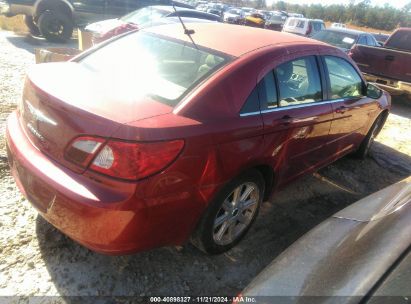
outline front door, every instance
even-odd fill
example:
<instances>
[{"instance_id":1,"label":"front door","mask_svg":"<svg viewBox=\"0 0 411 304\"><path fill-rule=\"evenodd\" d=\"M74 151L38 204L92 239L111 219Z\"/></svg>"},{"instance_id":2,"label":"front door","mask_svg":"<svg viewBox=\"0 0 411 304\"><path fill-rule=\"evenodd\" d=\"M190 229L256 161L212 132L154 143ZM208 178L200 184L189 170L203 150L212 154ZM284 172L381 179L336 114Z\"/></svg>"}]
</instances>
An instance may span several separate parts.
<instances>
[{"instance_id":1,"label":"front door","mask_svg":"<svg viewBox=\"0 0 411 304\"><path fill-rule=\"evenodd\" d=\"M377 109L370 103L369 98L363 96L364 86L362 79L359 75L354 67L347 61L338 57L324 56L324 65L328 75L330 98L335 117L331 125L330 136L332 149L335 155L342 154L358 145L364 137L364 127L368 125L371 112Z\"/></svg>"}]
</instances>

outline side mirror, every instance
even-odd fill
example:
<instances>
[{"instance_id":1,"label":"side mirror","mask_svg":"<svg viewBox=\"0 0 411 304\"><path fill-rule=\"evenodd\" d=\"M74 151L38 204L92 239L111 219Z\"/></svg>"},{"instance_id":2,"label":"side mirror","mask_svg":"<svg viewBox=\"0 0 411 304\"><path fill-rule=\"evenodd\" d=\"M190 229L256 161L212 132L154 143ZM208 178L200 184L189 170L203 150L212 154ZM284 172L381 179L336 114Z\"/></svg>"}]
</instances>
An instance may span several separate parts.
<instances>
[{"instance_id":1,"label":"side mirror","mask_svg":"<svg viewBox=\"0 0 411 304\"><path fill-rule=\"evenodd\" d=\"M366 96L373 99L377 99L381 97L383 93L384 92L375 85L370 83L367 84L366 92Z\"/></svg>"}]
</instances>

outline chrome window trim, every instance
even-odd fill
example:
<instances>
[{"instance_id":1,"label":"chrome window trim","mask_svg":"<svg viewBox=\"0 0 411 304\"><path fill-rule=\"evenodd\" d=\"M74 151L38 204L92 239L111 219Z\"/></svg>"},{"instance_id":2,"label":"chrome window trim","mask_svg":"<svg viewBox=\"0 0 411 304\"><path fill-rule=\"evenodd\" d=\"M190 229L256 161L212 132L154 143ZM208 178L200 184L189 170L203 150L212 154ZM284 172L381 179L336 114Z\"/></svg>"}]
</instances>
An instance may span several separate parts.
<instances>
[{"instance_id":1,"label":"chrome window trim","mask_svg":"<svg viewBox=\"0 0 411 304\"><path fill-rule=\"evenodd\" d=\"M257 115L261 114L261 111L256 111L254 112L242 113L241 112L240 117L244 117Z\"/></svg>"},{"instance_id":2,"label":"chrome window trim","mask_svg":"<svg viewBox=\"0 0 411 304\"><path fill-rule=\"evenodd\" d=\"M358 97L350 97L346 98L343 98L331 100L321 101L304 104L300 104L282 107L278 107L270 109L268 109L260 111L246 113L242 113L241 112L240 117L244 117L262 114L274 112L284 110L299 108L309 107L317 105L329 104L346 101ZM359 97L359 99L363 98L364 97Z\"/></svg>"}]
</instances>

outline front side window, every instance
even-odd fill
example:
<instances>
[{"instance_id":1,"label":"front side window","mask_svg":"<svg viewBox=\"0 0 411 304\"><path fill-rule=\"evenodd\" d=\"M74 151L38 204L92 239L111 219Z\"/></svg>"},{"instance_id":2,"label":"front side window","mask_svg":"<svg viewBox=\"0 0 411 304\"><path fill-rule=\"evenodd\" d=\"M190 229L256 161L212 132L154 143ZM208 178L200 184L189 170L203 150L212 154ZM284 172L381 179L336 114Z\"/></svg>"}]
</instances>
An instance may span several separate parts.
<instances>
[{"instance_id":1,"label":"front side window","mask_svg":"<svg viewBox=\"0 0 411 304\"><path fill-rule=\"evenodd\" d=\"M357 97L362 97L363 85L361 78L355 69L350 63L343 59L338 57L326 56L325 61L329 76L330 84L331 95L331 99L335 99Z\"/></svg>"},{"instance_id":2,"label":"front side window","mask_svg":"<svg viewBox=\"0 0 411 304\"><path fill-rule=\"evenodd\" d=\"M183 95L190 90L193 86L225 64L228 60L227 56L216 51L195 47L189 43L177 40L172 40L141 31L124 36L98 49L80 60L79 64L94 76L102 85L110 87L114 97L140 101L143 97L148 96L165 103L175 106Z\"/></svg>"},{"instance_id":3,"label":"front side window","mask_svg":"<svg viewBox=\"0 0 411 304\"><path fill-rule=\"evenodd\" d=\"M310 103L318 101L322 101L322 93L320 76L316 60L314 56L310 56L288 62L281 65L276 68L275 71L277 77L279 90L279 105L283 107L300 104Z\"/></svg>"}]
</instances>

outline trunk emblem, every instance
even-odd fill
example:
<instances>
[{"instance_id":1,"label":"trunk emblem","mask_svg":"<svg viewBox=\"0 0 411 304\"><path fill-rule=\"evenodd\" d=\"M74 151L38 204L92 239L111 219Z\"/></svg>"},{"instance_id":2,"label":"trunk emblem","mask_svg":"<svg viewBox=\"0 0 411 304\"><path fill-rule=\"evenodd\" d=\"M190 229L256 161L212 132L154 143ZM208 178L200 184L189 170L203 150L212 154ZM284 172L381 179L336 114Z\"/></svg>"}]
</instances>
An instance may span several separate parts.
<instances>
[{"instance_id":1,"label":"trunk emblem","mask_svg":"<svg viewBox=\"0 0 411 304\"><path fill-rule=\"evenodd\" d=\"M26 99L25 102L27 106L28 109L32 115L34 120L45 123L50 124L54 126L57 126L57 122L46 116L43 112L36 108L29 102Z\"/></svg>"},{"instance_id":2,"label":"trunk emblem","mask_svg":"<svg viewBox=\"0 0 411 304\"><path fill-rule=\"evenodd\" d=\"M38 138L41 142L45 142L45 140L44 136L41 135L31 123L27 123L27 126L31 133Z\"/></svg>"}]
</instances>

